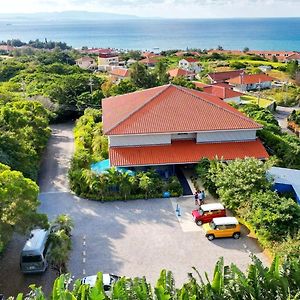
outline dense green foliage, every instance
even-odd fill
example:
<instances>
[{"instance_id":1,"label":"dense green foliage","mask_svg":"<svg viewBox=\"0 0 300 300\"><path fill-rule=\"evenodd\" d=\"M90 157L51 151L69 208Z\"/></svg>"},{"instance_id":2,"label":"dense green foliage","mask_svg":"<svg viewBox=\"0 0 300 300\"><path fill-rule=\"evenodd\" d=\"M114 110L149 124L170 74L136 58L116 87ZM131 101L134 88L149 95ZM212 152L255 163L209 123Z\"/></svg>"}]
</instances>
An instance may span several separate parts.
<instances>
[{"instance_id":1,"label":"dense green foliage","mask_svg":"<svg viewBox=\"0 0 300 300\"><path fill-rule=\"evenodd\" d=\"M38 214L36 211L39 204L38 198L38 186L31 180L23 176L21 172L13 171L7 166L0 163L0 254L3 250L3 249L9 240L13 232L24 233L35 226L41 226L45 228L47 227L47 217L42 214Z\"/></svg>"},{"instance_id":2,"label":"dense green foliage","mask_svg":"<svg viewBox=\"0 0 300 300\"><path fill-rule=\"evenodd\" d=\"M103 274L98 272L96 284L92 287L77 280L72 287L70 283L70 275L62 275L54 282L51 299L55 300L76 299L86 300L91 299L98 299L107 300L111 299L128 300L134 299L139 300L200 300L204 299L217 300L230 300L234 299L247 300L263 300L267 299L286 300L294 300L299 299L300 289L300 269L298 260L285 260L281 265L277 256L270 267L264 267L261 261L254 256L248 270L244 274L236 265L232 264L230 266L224 265L224 260L221 258L216 264L212 280L209 280L207 274L203 280L196 269L195 271L199 276L199 280L189 272L189 280L180 288L175 288L175 281L172 272L164 270L161 271L160 276L154 288L147 282L145 277L132 279L123 277L112 285L111 294L105 293L103 283ZM30 294L26 299L38 300L43 300L47 298L39 287L31 286L32 290ZM23 295L19 293L18 300L25 299Z\"/></svg>"},{"instance_id":3,"label":"dense green foliage","mask_svg":"<svg viewBox=\"0 0 300 300\"><path fill-rule=\"evenodd\" d=\"M72 243L71 238L71 232L74 226L72 219L67 215L59 215L54 221L51 225L50 229L49 244L49 249L47 253L47 260L51 266L57 273L58 276L62 274L67 272L67 263L69 256L69 251L70 253Z\"/></svg>"},{"instance_id":4,"label":"dense green foliage","mask_svg":"<svg viewBox=\"0 0 300 300\"><path fill-rule=\"evenodd\" d=\"M241 110L247 115L259 123L265 126L262 130L258 131L258 135L262 140L266 148L271 155L275 155L279 159L277 165L284 167L291 168L300 169L300 140L295 136L290 135L286 133L281 132L280 126L279 126L277 121L271 112L266 109L261 108L256 105L248 105L242 106Z\"/></svg>"},{"instance_id":5,"label":"dense green foliage","mask_svg":"<svg viewBox=\"0 0 300 300\"><path fill-rule=\"evenodd\" d=\"M272 159L264 163L254 158L248 158L243 160L238 159L232 162L226 163L215 160L209 162L207 159L201 160L197 167L197 173L206 189L213 187L213 189L227 208L231 209L238 216L251 228L255 231L261 244L276 253L283 255L290 255L299 258L299 253L296 253L296 247L291 243L291 239L294 239L296 245L299 245L300 228L300 207L294 200L287 197L281 197L275 192L271 190L272 182L266 178L267 171L273 163Z\"/></svg>"},{"instance_id":6,"label":"dense green foliage","mask_svg":"<svg viewBox=\"0 0 300 300\"><path fill-rule=\"evenodd\" d=\"M71 162L71 167L69 171L69 176L71 188L75 193L83 197L99 200L112 200L129 199L152 198L161 197L164 191L169 191L172 195L177 196L182 194L182 188L176 177L172 177L167 181L163 181L159 175L153 169L146 172L137 172L131 176L126 172L121 172L114 168L109 169L105 172L101 174L97 174L90 169L92 163L108 158L108 144L107 137L103 135L102 129L101 114L100 110L91 109L87 109L82 117L78 119L74 130L75 142L75 152Z\"/></svg>"},{"instance_id":7,"label":"dense green foliage","mask_svg":"<svg viewBox=\"0 0 300 300\"><path fill-rule=\"evenodd\" d=\"M300 126L300 110L297 111L295 110L294 109L290 115L289 114L288 121L292 121L296 123L296 124Z\"/></svg>"}]
</instances>

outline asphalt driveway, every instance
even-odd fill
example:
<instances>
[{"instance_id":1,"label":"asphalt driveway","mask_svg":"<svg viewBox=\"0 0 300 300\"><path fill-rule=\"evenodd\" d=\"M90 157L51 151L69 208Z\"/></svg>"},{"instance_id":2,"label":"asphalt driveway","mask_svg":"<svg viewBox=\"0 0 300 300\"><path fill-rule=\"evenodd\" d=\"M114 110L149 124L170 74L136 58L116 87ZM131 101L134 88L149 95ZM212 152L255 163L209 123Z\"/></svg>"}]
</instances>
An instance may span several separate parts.
<instances>
[{"instance_id":1,"label":"asphalt driveway","mask_svg":"<svg viewBox=\"0 0 300 300\"><path fill-rule=\"evenodd\" d=\"M205 237L201 228L193 224L190 214L194 201L191 197L175 199L163 199L109 202L105 203L81 199L68 192L67 173L70 158L73 152L73 145L72 124L58 124L53 127L53 133L44 156L40 174L41 202L40 211L46 213L52 219L59 214L66 213L72 216L75 223L75 228L73 232L73 247L69 263L69 269L75 278L94 274L98 271L108 272L128 276L146 276L149 282L155 283L162 268L173 270L177 286L181 285L187 278L187 273L192 271L192 266L196 267L202 275L206 271L211 277L216 260L223 255L226 264L235 263L244 271L250 261L249 252L253 253L267 263L266 259L254 240L245 235L239 240L228 239L216 240L209 242ZM21 290L25 291L29 281L38 285L43 284L49 292L54 276L50 269L44 275L26 278L18 270L18 259L19 252L23 245L24 238L15 237L9 247L14 251L7 251L0 261L0 291L11 294ZM15 280L11 280L3 273L4 269L8 272L12 269ZM182 213L178 218L175 211L178 202Z\"/></svg>"}]
</instances>

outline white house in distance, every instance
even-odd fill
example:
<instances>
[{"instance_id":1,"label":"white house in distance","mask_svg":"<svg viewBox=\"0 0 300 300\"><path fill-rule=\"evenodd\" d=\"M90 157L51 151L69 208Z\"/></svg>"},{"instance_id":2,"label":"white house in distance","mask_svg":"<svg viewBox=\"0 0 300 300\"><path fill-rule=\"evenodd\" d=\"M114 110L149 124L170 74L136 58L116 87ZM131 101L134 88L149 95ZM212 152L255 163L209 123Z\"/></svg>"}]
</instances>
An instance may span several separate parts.
<instances>
[{"instance_id":1,"label":"white house in distance","mask_svg":"<svg viewBox=\"0 0 300 300\"><path fill-rule=\"evenodd\" d=\"M287 57L286 56L285 62L295 61L299 62L297 63L300 64L300 53L295 53L291 55Z\"/></svg>"},{"instance_id":2,"label":"white house in distance","mask_svg":"<svg viewBox=\"0 0 300 300\"><path fill-rule=\"evenodd\" d=\"M233 89L237 91L243 92L257 90L262 89L266 89L271 88L272 82L274 78L262 73L263 74L243 74L234 78L229 79L227 82L234 87Z\"/></svg>"},{"instance_id":3,"label":"white house in distance","mask_svg":"<svg viewBox=\"0 0 300 300\"><path fill-rule=\"evenodd\" d=\"M88 56L85 56L80 58L75 61L77 66L78 66L83 69L92 70L96 69L97 67L97 65L95 59Z\"/></svg>"},{"instance_id":4,"label":"white house in distance","mask_svg":"<svg viewBox=\"0 0 300 300\"><path fill-rule=\"evenodd\" d=\"M106 53L99 53L98 60L98 69L101 70L106 70L104 71L111 69L111 66L118 66L119 64L119 58L117 53L110 51Z\"/></svg>"},{"instance_id":5,"label":"white house in distance","mask_svg":"<svg viewBox=\"0 0 300 300\"><path fill-rule=\"evenodd\" d=\"M108 136L110 166L135 168L153 166L159 169L168 167L171 173L177 165L196 164L201 158L206 157L212 159L216 157L226 160L232 160L236 158L254 157L260 159L266 159L268 155L260 140L256 136L256 131L262 129L262 125L258 124L243 114L215 96L170 84L166 85L113 97L102 99L103 119L103 133Z\"/></svg>"},{"instance_id":6,"label":"white house in distance","mask_svg":"<svg viewBox=\"0 0 300 300\"><path fill-rule=\"evenodd\" d=\"M126 68L115 68L110 71L109 72L110 77L113 83L117 83L118 84L122 80L130 77L130 70Z\"/></svg>"},{"instance_id":7,"label":"white house in distance","mask_svg":"<svg viewBox=\"0 0 300 300\"><path fill-rule=\"evenodd\" d=\"M190 71L196 73L198 73L202 71L202 67L199 64L199 60L195 58L188 57L180 60L178 64L179 68L182 69Z\"/></svg>"}]
</instances>

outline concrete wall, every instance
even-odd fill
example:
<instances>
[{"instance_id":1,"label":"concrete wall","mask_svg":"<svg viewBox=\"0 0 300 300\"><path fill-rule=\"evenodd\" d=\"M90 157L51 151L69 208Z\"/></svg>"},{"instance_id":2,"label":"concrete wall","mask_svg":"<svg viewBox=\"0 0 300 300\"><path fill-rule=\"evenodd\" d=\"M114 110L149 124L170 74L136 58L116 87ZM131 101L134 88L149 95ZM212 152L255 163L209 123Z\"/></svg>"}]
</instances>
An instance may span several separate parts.
<instances>
[{"instance_id":1,"label":"concrete wall","mask_svg":"<svg viewBox=\"0 0 300 300\"><path fill-rule=\"evenodd\" d=\"M232 141L254 140L256 139L256 130L244 130L240 131L231 131L207 132L197 133L197 143L213 142Z\"/></svg>"},{"instance_id":2,"label":"concrete wall","mask_svg":"<svg viewBox=\"0 0 300 300\"><path fill-rule=\"evenodd\" d=\"M171 134L158 134L156 135L137 135L117 136L110 136L109 138L109 142L111 147L118 146L130 146L149 145L170 144L171 142Z\"/></svg>"}]
</instances>

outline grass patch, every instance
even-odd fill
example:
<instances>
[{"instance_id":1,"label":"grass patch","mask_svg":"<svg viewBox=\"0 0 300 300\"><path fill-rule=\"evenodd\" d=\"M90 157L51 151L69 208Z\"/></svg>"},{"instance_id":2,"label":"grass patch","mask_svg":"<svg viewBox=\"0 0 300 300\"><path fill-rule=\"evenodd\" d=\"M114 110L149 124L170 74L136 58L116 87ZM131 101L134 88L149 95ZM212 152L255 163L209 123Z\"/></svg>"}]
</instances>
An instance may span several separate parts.
<instances>
[{"instance_id":1,"label":"grass patch","mask_svg":"<svg viewBox=\"0 0 300 300\"><path fill-rule=\"evenodd\" d=\"M260 98L259 100L259 102L257 97L248 95L243 95L245 96L241 96L241 100L246 101L250 101L255 104L259 105L261 107L265 108L271 104L272 102L273 101L264 98Z\"/></svg>"}]
</instances>

